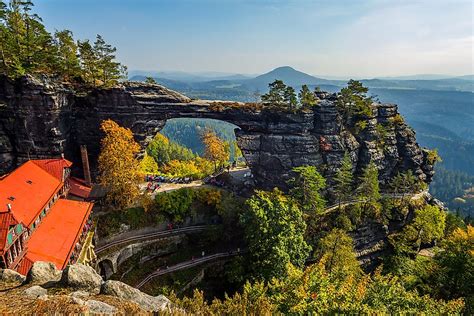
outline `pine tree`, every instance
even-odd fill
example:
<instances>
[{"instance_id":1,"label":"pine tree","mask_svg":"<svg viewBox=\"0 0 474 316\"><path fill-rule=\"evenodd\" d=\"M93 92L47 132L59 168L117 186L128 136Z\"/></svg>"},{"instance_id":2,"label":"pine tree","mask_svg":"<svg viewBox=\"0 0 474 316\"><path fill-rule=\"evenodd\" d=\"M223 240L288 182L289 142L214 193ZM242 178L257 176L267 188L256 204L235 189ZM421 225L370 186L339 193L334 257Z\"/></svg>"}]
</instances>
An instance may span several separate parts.
<instances>
[{"instance_id":1,"label":"pine tree","mask_svg":"<svg viewBox=\"0 0 474 316\"><path fill-rule=\"evenodd\" d=\"M287 86L284 93L284 100L289 110L293 110L297 108L298 102L295 92L294 88Z\"/></svg>"},{"instance_id":2,"label":"pine tree","mask_svg":"<svg viewBox=\"0 0 474 316\"><path fill-rule=\"evenodd\" d=\"M317 103L314 93L312 93L309 89L307 85L303 85L299 93L299 99L302 106L306 107L310 107L316 105Z\"/></svg>"},{"instance_id":3,"label":"pine tree","mask_svg":"<svg viewBox=\"0 0 474 316\"><path fill-rule=\"evenodd\" d=\"M99 78L104 86L112 86L116 84L119 80L126 77L126 68L115 60L115 56L116 48L105 42L101 35L97 35L96 40L93 47L94 54L97 59L98 72Z\"/></svg>"},{"instance_id":4,"label":"pine tree","mask_svg":"<svg viewBox=\"0 0 474 316\"><path fill-rule=\"evenodd\" d=\"M363 174L360 179L360 183L357 190L360 197L368 202L373 202L377 201L381 198L379 186L378 175L378 170L375 164L371 161L368 166L364 169Z\"/></svg>"},{"instance_id":5,"label":"pine tree","mask_svg":"<svg viewBox=\"0 0 474 316\"><path fill-rule=\"evenodd\" d=\"M55 39L58 51L58 68L59 72L67 77L73 77L80 76L81 71L79 58L78 57L78 47L73 37L73 33L67 29L62 31L56 31L55 35Z\"/></svg>"},{"instance_id":6,"label":"pine tree","mask_svg":"<svg viewBox=\"0 0 474 316\"><path fill-rule=\"evenodd\" d=\"M373 101L372 98L367 96L368 88L363 86L361 82L350 79L347 87L341 89L336 104L343 117L345 121L349 121L354 115L359 118L363 118L372 114L372 110L371 105Z\"/></svg>"},{"instance_id":7,"label":"pine tree","mask_svg":"<svg viewBox=\"0 0 474 316\"><path fill-rule=\"evenodd\" d=\"M292 188L290 191L291 196L297 200L301 209L308 213L319 213L324 209L325 201L321 194L321 190L325 188L326 182L324 178L317 170L315 166L300 166L292 169L297 175L288 182Z\"/></svg>"},{"instance_id":8,"label":"pine tree","mask_svg":"<svg viewBox=\"0 0 474 316\"><path fill-rule=\"evenodd\" d=\"M360 179L360 183L357 189L358 194L359 198L364 201L364 211L369 212L374 216L378 218L381 206L379 202L381 196L379 187L378 174L378 170L375 164L371 161L368 166L364 169L363 173Z\"/></svg>"},{"instance_id":9,"label":"pine tree","mask_svg":"<svg viewBox=\"0 0 474 316\"><path fill-rule=\"evenodd\" d=\"M155 84L157 83L155 79L152 77L149 76L145 78L145 83L150 84Z\"/></svg>"},{"instance_id":10,"label":"pine tree","mask_svg":"<svg viewBox=\"0 0 474 316\"><path fill-rule=\"evenodd\" d=\"M337 171L334 178L335 185L334 190L338 200L339 206L340 208L343 200L348 200L352 193L353 181L352 164L349 154L345 153L340 167Z\"/></svg>"},{"instance_id":11,"label":"pine tree","mask_svg":"<svg viewBox=\"0 0 474 316\"><path fill-rule=\"evenodd\" d=\"M266 105L276 106L279 107L283 107L286 105L285 100L285 94L287 87L281 80L275 80L275 81L269 84L269 91L268 93L261 96L261 101Z\"/></svg>"},{"instance_id":12,"label":"pine tree","mask_svg":"<svg viewBox=\"0 0 474 316\"><path fill-rule=\"evenodd\" d=\"M82 76L85 81L94 86L96 86L99 75L99 70L98 59L95 54L94 49L89 40L83 41L78 41L79 54L80 56L82 71Z\"/></svg>"}]
</instances>

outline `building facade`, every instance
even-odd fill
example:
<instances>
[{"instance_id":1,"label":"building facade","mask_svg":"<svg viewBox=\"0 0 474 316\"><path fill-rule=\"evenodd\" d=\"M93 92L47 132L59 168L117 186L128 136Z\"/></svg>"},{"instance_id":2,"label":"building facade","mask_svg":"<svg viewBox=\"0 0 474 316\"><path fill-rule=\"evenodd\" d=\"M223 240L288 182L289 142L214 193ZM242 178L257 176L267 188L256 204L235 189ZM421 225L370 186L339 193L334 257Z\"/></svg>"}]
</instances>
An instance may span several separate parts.
<instances>
[{"instance_id":1,"label":"building facade","mask_svg":"<svg viewBox=\"0 0 474 316\"><path fill-rule=\"evenodd\" d=\"M92 210L93 204L77 196L77 183L81 180L70 177L71 162L63 158L55 159L31 160L26 162L11 173L0 178L0 268L7 268L15 270L22 274L26 274L35 261L45 261L54 263L58 269L64 269L67 264L76 263L80 257L87 257L90 262L94 257L92 243L86 242L88 249L84 249L85 241L90 238L92 223L90 217ZM87 195L88 187L83 187L79 195ZM72 184L75 195L70 194ZM84 251L88 256L81 255Z\"/></svg>"}]
</instances>

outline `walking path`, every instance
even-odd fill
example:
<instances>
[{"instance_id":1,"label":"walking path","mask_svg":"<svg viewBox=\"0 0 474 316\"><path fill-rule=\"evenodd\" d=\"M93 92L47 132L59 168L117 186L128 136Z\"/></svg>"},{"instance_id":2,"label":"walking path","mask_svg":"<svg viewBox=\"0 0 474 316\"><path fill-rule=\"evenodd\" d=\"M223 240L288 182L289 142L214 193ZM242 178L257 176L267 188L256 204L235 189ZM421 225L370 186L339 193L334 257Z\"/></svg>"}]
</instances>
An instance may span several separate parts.
<instances>
[{"instance_id":1,"label":"walking path","mask_svg":"<svg viewBox=\"0 0 474 316\"><path fill-rule=\"evenodd\" d=\"M208 228L213 225L198 225L196 226L190 226L181 228L171 229L164 231L155 232L147 233L115 240L105 245L96 248L95 252L97 255L113 247L129 243L142 241L152 239L159 238L163 238L183 233L195 232L202 231Z\"/></svg>"},{"instance_id":2,"label":"walking path","mask_svg":"<svg viewBox=\"0 0 474 316\"><path fill-rule=\"evenodd\" d=\"M218 253L211 255L205 256L192 260L185 261L169 267L163 268L159 268L147 276L139 283L135 287L139 289L144 285L154 278L158 276L164 275L169 273L189 268L208 262L224 258L235 256L244 252L240 251L231 251L229 252L224 252Z\"/></svg>"},{"instance_id":3,"label":"walking path","mask_svg":"<svg viewBox=\"0 0 474 316\"><path fill-rule=\"evenodd\" d=\"M339 207L343 207L354 204L362 202L366 202L365 201L364 199L354 199L350 200L342 201L340 203L336 203L329 206L325 207L324 212L320 215L324 215L333 211L339 208ZM403 194L385 193L381 193L382 197L386 197L395 199L399 199L403 198L410 197L411 200L415 200L421 197L426 194L429 190L424 190L420 192L415 194Z\"/></svg>"}]
</instances>

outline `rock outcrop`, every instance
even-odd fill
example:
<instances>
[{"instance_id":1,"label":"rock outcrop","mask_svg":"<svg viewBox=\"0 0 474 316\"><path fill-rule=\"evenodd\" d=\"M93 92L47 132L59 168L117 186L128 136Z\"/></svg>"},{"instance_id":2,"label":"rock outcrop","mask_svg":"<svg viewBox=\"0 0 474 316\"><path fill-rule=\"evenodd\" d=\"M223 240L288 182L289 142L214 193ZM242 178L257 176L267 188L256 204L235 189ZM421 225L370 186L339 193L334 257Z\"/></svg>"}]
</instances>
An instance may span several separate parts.
<instances>
[{"instance_id":1,"label":"rock outcrop","mask_svg":"<svg viewBox=\"0 0 474 316\"><path fill-rule=\"evenodd\" d=\"M0 282L11 283L20 282L20 283L25 281L26 277L13 270L7 269L0 269Z\"/></svg>"},{"instance_id":2,"label":"rock outcrop","mask_svg":"<svg viewBox=\"0 0 474 316\"><path fill-rule=\"evenodd\" d=\"M65 286L73 288L77 290L85 290L91 293L97 294L100 292L101 286L103 281L101 276L97 274L95 270L91 267L86 265L80 264L74 264L66 267L62 274L61 279L61 283Z\"/></svg>"},{"instance_id":3,"label":"rock outcrop","mask_svg":"<svg viewBox=\"0 0 474 316\"><path fill-rule=\"evenodd\" d=\"M171 304L169 300L165 296L161 295L154 297L150 295L144 293L124 283L117 281L112 280L108 280L103 284L101 292L106 295L110 295L118 297L127 300L131 301L137 304L142 308L147 311L154 312L163 311L169 309Z\"/></svg>"},{"instance_id":4,"label":"rock outcrop","mask_svg":"<svg viewBox=\"0 0 474 316\"><path fill-rule=\"evenodd\" d=\"M40 297L44 297L47 296L47 290L41 286L35 285L31 287L30 287L24 291L27 297L35 299Z\"/></svg>"},{"instance_id":5,"label":"rock outcrop","mask_svg":"<svg viewBox=\"0 0 474 316\"><path fill-rule=\"evenodd\" d=\"M35 314L37 306L42 313L54 314L58 312L70 311L71 314L130 314L131 310L135 314L144 314L165 312L173 313L174 308L169 300L162 295L154 297L119 281L103 281L99 274L91 267L80 264L69 265L65 270L60 271L60 281L52 281L58 277L54 273L48 278L46 273L41 274L41 279L22 276L14 271L7 269L0 270L0 289L2 293L0 297L0 312L9 314L13 312L23 314ZM48 264L43 262L35 268L48 268ZM44 286L36 285L39 281L48 283ZM15 297L15 301L11 301L8 297ZM38 300L43 301L38 304Z\"/></svg>"},{"instance_id":6,"label":"rock outcrop","mask_svg":"<svg viewBox=\"0 0 474 316\"><path fill-rule=\"evenodd\" d=\"M236 131L237 141L258 185L265 188L276 186L284 188L293 167L303 165L324 165L327 178L338 168L345 152L349 153L357 174L372 160L376 163L380 171L380 179L383 184L396 173L411 170L421 179L430 182L433 175L433 165L428 161L427 152L418 146L414 131L398 118L397 105L373 103L373 115L367 119L366 128L357 133L343 123L335 105L336 95L326 93L317 94L321 102L312 110L291 112L266 108L260 109L236 102L196 101L159 85L131 82L123 83L120 87L78 92L63 84L54 84L46 80L41 81L30 77L24 77L14 81L0 77L0 172L7 172L26 159L32 158L58 156L63 153L80 166L79 144L87 144L93 171L98 157L101 134L98 128L102 120L110 118L133 131L137 141L144 147L165 124L167 119L184 117L217 119L232 123L239 127Z\"/></svg>"},{"instance_id":7,"label":"rock outcrop","mask_svg":"<svg viewBox=\"0 0 474 316\"><path fill-rule=\"evenodd\" d=\"M28 273L26 280L29 283L44 284L50 282L56 282L60 280L61 276L61 270L58 270L53 263L48 262L36 261Z\"/></svg>"}]
</instances>

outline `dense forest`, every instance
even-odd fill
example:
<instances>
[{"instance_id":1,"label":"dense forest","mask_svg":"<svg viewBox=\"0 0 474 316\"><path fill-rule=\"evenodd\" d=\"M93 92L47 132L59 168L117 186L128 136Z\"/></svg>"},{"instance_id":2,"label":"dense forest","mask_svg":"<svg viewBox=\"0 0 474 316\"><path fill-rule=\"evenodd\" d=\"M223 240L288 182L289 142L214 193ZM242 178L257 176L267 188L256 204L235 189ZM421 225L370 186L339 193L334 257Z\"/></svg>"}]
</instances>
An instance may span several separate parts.
<instances>
[{"instance_id":1,"label":"dense forest","mask_svg":"<svg viewBox=\"0 0 474 316\"><path fill-rule=\"evenodd\" d=\"M0 72L12 78L16 78L25 74L34 75L48 75L72 82L96 86L113 86L121 79L126 78L126 67L115 60L116 48L105 42L102 36L98 35L92 44L89 40L79 41L74 39L73 34L70 30L62 30L51 33L47 31L40 17L32 12L33 4L30 0L14 0L6 4L0 0Z\"/></svg>"}]
</instances>

